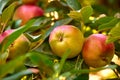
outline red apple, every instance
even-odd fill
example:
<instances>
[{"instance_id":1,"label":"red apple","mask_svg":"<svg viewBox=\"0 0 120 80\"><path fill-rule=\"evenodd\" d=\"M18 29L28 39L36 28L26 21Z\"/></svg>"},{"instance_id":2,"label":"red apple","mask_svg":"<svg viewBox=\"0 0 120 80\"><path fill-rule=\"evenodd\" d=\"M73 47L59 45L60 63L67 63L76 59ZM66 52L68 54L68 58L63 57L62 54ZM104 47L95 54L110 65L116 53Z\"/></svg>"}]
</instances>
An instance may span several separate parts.
<instances>
[{"instance_id":1,"label":"red apple","mask_svg":"<svg viewBox=\"0 0 120 80\"><path fill-rule=\"evenodd\" d=\"M98 67L102 67L110 63L114 55L115 50L114 45L114 43L109 43L107 44L106 42L107 36L102 34L93 34L91 35L87 38L86 39L84 43L82 54L84 60L87 65L91 67L97 68Z\"/></svg>"},{"instance_id":2,"label":"red apple","mask_svg":"<svg viewBox=\"0 0 120 80\"><path fill-rule=\"evenodd\" d=\"M72 25L60 25L62 26L58 26L55 28L54 29L51 33L49 37L49 43L52 50L54 54L55 54L60 57L62 57L66 50L67 51L69 48L71 51L71 52L69 56L67 57L69 58L73 58L75 57L81 52L84 40L84 37L81 31L76 27Z\"/></svg>"},{"instance_id":3,"label":"red apple","mask_svg":"<svg viewBox=\"0 0 120 80\"><path fill-rule=\"evenodd\" d=\"M35 4L39 1L37 0L22 0L22 3L27 4Z\"/></svg>"},{"instance_id":4,"label":"red apple","mask_svg":"<svg viewBox=\"0 0 120 80\"><path fill-rule=\"evenodd\" d=\"M30 41L22 34L9 46L8 50L9 48L9 54L8 59L12 59L16 57L17 56L18 56L27 52L30 46ZM0 36L0 43L8 36L13 32L15 31L11 29L9 30L7 30L3 32Z\"/></svg>"},{"instance_id":5,"label":"red apple","mask_svg":"<svg viewBox=\"0 0 120 80\"><path fill-rule=\"evenodd\" d=\"M22 24L21 25L27 24L26 23L26 22L35 17L38 17L43 16L44 12L43 9L36 5L29 4L26 4L19 6L16 10L13 17L13 20L16 20L21 19L22 20Z\"/></svg>"},{"instance_id":6,"label":"red apple","mask_svg":"<svg viewBox=\"0 0 120 80\"><path fill-rule=\"evenodd\" d=\"M4 39L6 37L14 31L12 30L8 30L6 31L1 34L0 35L0 44Z\"/></svg>"}]
</instances>

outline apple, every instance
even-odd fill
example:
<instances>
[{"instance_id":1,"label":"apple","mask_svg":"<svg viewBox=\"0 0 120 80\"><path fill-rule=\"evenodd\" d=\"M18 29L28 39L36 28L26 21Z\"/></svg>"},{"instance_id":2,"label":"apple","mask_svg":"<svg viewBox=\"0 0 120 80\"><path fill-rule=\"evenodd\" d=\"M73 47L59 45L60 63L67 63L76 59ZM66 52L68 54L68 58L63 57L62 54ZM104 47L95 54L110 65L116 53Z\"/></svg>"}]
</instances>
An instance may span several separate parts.
<instances>
[{"instance_id":1,"label":"apple","mask_svg":"<svg viewBox=\"0 0 120 80\"><path fill-rule=\"evenodd\" d=\"M27 52L29 49L30 45L30 41L22 34L9 46L8 50L9 50L8 60L12 59ZM8 36L13 32L15 31L12 29L8 30L7 30L3 32L0 36L0 43Z\"/></svg>"},{"instance_id":2,"label":"apple","mask_svg":"<svg viewBox=\"0 0 120 80\"><path fill-rule=\"evenodd\" d=\"M114 43L109 43L107 44L106 42L107 36L102 34L93 34L91 35L87 38L86 39L83 46L82 55L85 62L88 66L96 68L98 67L102 67L110 63L114 55L115 51Z\"/></svg>"},{"instance_id":3,"label":"apple","mask_svg":"<svg viewBox=\"0 0 120 80\"><path fill-rule=\"evenodd\" d=\"M0 44L4 39L6 37L14 31L12 30L8 30L6 31L1 34L0 35Z\"/></svg>"},{"instance_id":4,"label":"apple","mask_svg":"<svg viewBox=\"0 0 120 80\"><path fill-rule=\"evenodd\" d=\"M37 0L22 0L22 3L27 4L35 4L39 1Z\"/></svg>"},{"instance_id":5,"label":"apple","mask_svg":"<svg viewBox=\"0 0 120 80\"><path fill-rule=\"evenodd\" d=\"M84 37L81 31L76 27L72 25L60 25L62 26L58 26L55 28L53 30L50 34L49 38L49 42L51 49L55 55L60 56L58 57L62 57L65 52L69 49L71 50L71 52L69 56L67 57L69 58L73 58L75 57L81 52L84 41Z\"/></svg>"},{"instance_id":6,"label":"apple","mask_svg":"<svg viewBox=\"0 0 120 80\"><path fill-rule=\"evenodd\" d=\"M23 25L27 23L27 21L28 21L33 18L35 17L39 17L44 15L44 12L42 8L36 5L28 4L24 4L20 6L16 9L16 10L13 16L13 20L16 20L21 19L22 21L21 25Z\"/></svg>"},{"instance_id":7,"label":"apple","mask_svg":"<svg viewBox=\"0 0 120 80\"><path fill-rule=\"evenodd\" d=\"M9 54L8 59L12 59L25 53L29 50L30 46L30 42L22 33L9 47Z\"/></svg>"}]
</instances>

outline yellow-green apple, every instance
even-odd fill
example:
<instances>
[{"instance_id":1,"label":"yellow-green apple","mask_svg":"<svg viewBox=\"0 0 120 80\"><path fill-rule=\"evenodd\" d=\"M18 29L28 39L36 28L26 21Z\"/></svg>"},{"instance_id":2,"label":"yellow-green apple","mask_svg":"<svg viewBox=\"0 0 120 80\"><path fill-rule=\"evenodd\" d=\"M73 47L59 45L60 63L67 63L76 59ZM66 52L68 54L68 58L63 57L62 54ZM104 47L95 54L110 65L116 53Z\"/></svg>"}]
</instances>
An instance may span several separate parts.
<instances>
[{"instance_id":1,"label":"yellow-green apple","mask_svg":"<svg viewBox=\"0 0 120 80\"><path fill-rule=\"evenodd\" d=\"M71 51L71 52L69 56L67 57L69 58L73 58L75 57L81 52L84 40L84 37L81 31L76 27L72 25L60 25L62 26L58 26L55 28L53 30L50 34L49 39L49 43L52 50L54 54L60 57L62 57L66 50L67 51L69 48Z\"/></svg>"},{"instance_id":2,"label":"yellow-green apple","mask_svg":"<svg viewBox=\"0 0 120 80\"><path fill-rule=\"evenodd\" d=\"M44 15L44 12L42 8L36 5L28 4L24 4L20 6L16 9L16 10L13 17L13 20L16 20L21 19L22 21L21 25L27 24L26 23L26 22L35 17L39 17Z\"/></svg>"},{"instance_id":3,"label":"yellow-green apple","mask_svg":"<svg viewBox=\"0 0 120 80\"><path fill-rule=\"evenodd\" d=\"M22 0L22 3L27 4L35 4L39 1L37 0Z\"/></svg>"},{"instance_id":4,"label":"yellow-green apple","mask_svg":"<svg viewBox=\"0 0 120 80\"><path fill-rule=\"evenodd\" d=\"M115 47L114 48L114 43L106 43L107 36L102 34L93 34L91 35L87 38L86 39L84 43L83 50L82 51L82 55L85 62L88 66L96 68L98 67L102 67L110 63L114 55Z\"/></svg>"},{"instance_id":5,"label":"yellow-green apple","mask_svg":"<svg viewBox=\"0 0 120 80\"><path fill-rule=\"evenodd\" d=\"M27 52L30 46L30 42L22 33L9 47L9 49L8 47L9 53L8 60L11 59L12 59ZM0 43L8 36L13 32L15 31L12 29L8 30L7 30L3 32L0 36Z\"/></svg>"}]
</instances>

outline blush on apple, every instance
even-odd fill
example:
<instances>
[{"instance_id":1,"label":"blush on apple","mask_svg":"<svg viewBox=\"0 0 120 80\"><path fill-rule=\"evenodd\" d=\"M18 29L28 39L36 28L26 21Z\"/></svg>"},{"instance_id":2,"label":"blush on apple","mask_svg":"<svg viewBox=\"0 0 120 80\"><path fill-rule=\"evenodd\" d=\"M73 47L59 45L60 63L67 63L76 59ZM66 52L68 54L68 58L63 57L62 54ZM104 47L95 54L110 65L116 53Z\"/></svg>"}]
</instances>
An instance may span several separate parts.
<instances>
[{"instance_id":1,"label":"blush on apple","mask_svg":"<svg viewBox=\"0 0 120 80\"><path fill-rule=\"evenodd\" d=\"M67 51L69 48L71 51L71 52L69 56L67 57L69 58L73 58L75 57L81 52L84 40L84 37L81 31L76 27L72 25L60 25L62 26L58 26L55 28L54 29L51 33L49 37L49 43L52 50L54 54L60 57L62 57L66 50Z\"/></svg>"},{"instance_id":2,"label":"blush on apple","mask_svg":"<svg viewBox=\"0 0 120 80\"><path fill-rule=\"evenodd\" d=\"M114 43L109 43L107 44L106 42L107 36L102 34L93 34L91 35L87 38L86 39L84 43L83 50L82 51L82 55L85 62L88 66L96 68L98 67L102 67L110 63L114 55L115 50L114 45Z\"/></svg>"},{"instance_id":3,"label":"blush on apple","mask_svg":"<svg viewBox=\"0 0 120 80\"><path fill-rule=\"evenodd\" d=\"M6 37L14 31L12 30L8 30L6 31L1 34L0 35L0 44L4 39Z\"/></svg>"},{"instance_id":4,"label":"blush on apple","mask_svg":"<svg viewBox=\"0 0 120 80\"><path fill-rule=\"evenodd\" d=\"M26 22L35 17L38 17L43 16L44 12L42 8L36 5L29 4L26 4L19 6L16 10L13 17L13 20L16 20L21 19L22 20L22 24L21 25L27 24L26 23Z\"/></svg>"}]
</instances>

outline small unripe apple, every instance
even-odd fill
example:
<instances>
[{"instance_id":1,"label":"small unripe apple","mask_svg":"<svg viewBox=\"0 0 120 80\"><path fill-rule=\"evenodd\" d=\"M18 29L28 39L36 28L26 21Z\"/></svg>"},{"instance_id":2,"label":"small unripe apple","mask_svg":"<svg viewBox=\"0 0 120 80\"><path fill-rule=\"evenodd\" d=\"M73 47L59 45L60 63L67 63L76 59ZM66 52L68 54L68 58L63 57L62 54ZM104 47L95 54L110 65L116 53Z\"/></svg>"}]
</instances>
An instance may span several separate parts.
<instances>
[{"instance_id":1,"label":"small unripe apple","mask_svg":"<svg viewBox=\"0 0 120 80\"><path fill-rule=\"evenodd\" d=\"M67 57L69 58L73 58L75 57L81 52L84 40L84 37L81 31L76 27L72 25L60 25L62 26L58 26L55 28L53 30L50 34L49 39L49 43L52 50L54 54L60 57L62 57L66 50L67 51L69 48L71 51L71 52L69 56Z\"/></svg>"},{"instance_id":2,"label":"small unripe apple","mask_svg":"<svg viewBox=\"0 0 120 80\"><path fill-rule=\"evenodd\" d=\"M25 4L20 6L16 9L16 10L13 17L13 20L16 20L21 19L22 21L21 25L27 24L25 23L27 22L31 19L35 17L38 17L43 16L44 12L42 8L36 5L29 4Z\"/></svg>"},{"instance_id":3,"label":"small unripe apple","mask_svg":"<svg viewBox=\"0 0 120 80\"><path fill-rule=\"evenodd\" d=\"M84 43L83 50L82 51L82 55L85 62L88 66L96 68L98 67L102 67L110 63L114 55L115 50L114 45L114 43L109 43L107 44L106 42L107 36L102 34L93 34L91 35L87 38L86 39Z\"/></svg>"},{"instance_id":4,"label":"small unripe apple","mask_svg":"<svg viewBox=\"0 0 120 80\"><path fill-rule=\"evenodd\" d=\"M12 59L27 52L30 46L30 41L22 34L9 46L8 50L9 50L8 60L11 59ZM11 29L9 30L7 30L3 32L0 36L0 43L8 36L13 32L15 31Z\"/></svg>"},{"instance_id":5,"label":"small unripe apple","mask_svg":"<svg viewBox=\"0 0 120 80\"><path fill-rule=\"evenodd\" d=\"M39 1L37 0L22 0L22 3L27 4L35 4Z\"/></svg>"}]
</instances>

